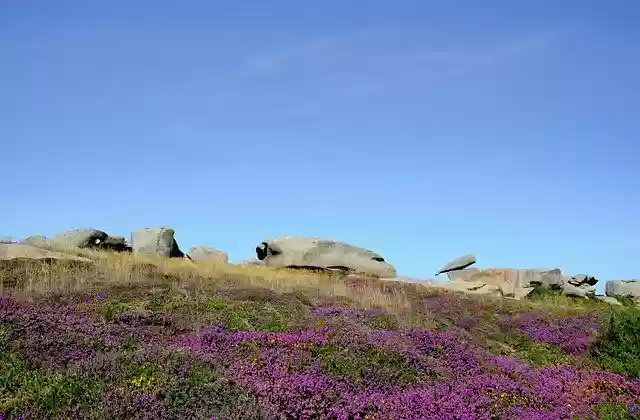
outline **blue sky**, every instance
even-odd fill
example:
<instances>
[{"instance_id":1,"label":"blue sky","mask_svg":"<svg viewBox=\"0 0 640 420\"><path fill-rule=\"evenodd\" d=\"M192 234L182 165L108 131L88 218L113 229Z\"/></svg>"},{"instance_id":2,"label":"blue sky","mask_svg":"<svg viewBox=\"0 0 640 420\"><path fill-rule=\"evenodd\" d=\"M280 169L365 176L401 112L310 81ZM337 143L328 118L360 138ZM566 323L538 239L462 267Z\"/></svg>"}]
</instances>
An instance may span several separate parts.
<instances>
[{"instance_id":1,"label":"blue sky","mask_svg":"<svg viewBox=\"0 0 640 420\"><path fill-rule=\"evenodd\" d=\"M174 226L180 246L208 245L228 251L231 261L254 257L254 246L266 237L289 234L313 235L346 241L378 251L404 275L430 277L444 262L465 252L476 253L479 267L558 267L567 273L587 272L603 280L639 277L640 236L638 163L640 156L640 3L633 1L334 1L99 1L1 0L0 5L0 130L4 175L0 233L5 236L50 235L71 227L94 227L123 236L139 226Z\"/></svg>"}]
</instances>

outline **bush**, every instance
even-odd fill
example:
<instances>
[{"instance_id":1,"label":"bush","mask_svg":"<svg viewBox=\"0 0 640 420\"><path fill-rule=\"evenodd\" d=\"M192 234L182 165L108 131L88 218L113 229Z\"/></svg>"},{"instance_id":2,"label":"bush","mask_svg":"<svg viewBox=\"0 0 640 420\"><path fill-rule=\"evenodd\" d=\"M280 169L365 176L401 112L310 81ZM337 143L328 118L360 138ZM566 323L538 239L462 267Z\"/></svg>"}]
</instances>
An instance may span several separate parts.
<instances>
[{"instance_id":1,"label":"bush","mask_svg":"<svg viewBox=\"0 0 640 420\"><path fill-rule=\"evenodd\" d=\"M627 375L634 378L640 378L640 311L636 310L631 310L612 314L606 328L596 341L591 351L591 356L600 364L605 368L613 372Z\"/></svg>"}]
</instances>

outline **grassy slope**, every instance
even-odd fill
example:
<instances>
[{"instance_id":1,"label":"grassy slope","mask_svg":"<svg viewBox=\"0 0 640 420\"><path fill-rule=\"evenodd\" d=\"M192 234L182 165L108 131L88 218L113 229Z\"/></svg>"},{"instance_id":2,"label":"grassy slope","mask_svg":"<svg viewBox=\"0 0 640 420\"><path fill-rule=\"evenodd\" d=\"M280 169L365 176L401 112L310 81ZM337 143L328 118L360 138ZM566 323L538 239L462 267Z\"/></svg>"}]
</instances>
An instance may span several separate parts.
<instances>
[{"instance_id":1,"label":"grassy slope","mask_svg":"<svg viewBox=\"0 0 640 420\"><path fill-rule=\"evenodd\" d=\"M526 302L457 296L416 284L336 277L256 267L194 265L187 261L164 261L134 256L75 250L77 254L95 259L95 265L6 262L1 271L0 296L0 412L9 418L175 418L232 419L311 418L424 419L471 418L526 419L587 418L620 419L637 418L640 389L640 334L637 310L539 292ZM612 317L617 323L608 330Z\"/></svg>"}]
</instances>

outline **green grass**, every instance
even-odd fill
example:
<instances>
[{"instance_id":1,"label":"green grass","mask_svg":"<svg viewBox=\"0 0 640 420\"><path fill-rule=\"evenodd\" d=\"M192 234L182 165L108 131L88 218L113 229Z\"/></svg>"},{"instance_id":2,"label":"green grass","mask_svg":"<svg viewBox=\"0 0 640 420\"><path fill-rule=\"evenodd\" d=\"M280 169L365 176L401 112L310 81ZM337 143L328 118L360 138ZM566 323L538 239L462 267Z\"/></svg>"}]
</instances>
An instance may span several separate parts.
<instances>
[{"instance_id":1,"label":"green grass","mask_svg":"<svg viewBox=\"0 0 640 420\"><path fill-rule=\"evenodd\" d=\"M342 320L308 316L313 306L335 306L366 309L381 308L385 313L358 319L359 328L396 331L408 326L417 326L436 331L459 329L475 343L495 354L511 355L536 367L588 362L610 371L640 378L640 310L624 307L614 307L598 300L567 297L556 291L538 288L523 301L498 300L482 297L453 299L436 308L426 308L424 300L433 292L420 285L404 284L385 285L375 281L350 284L329 278L297 276L288 284L289 277L270 276L268 270L261 268L260 274L219 272L204 273L192 267L183 268L183 262L150 264L143 271L133 256L99 256L94 271L36 271L37 277L16 282L25 290L6 289L24 299L44 296L51 302L60 303L67 299L74 305L100 316L105 323L112 323L123 312L152 312L172 315L194 331L203 325L224 324L227 331L258 331L283 332L305 327L308 320L318 327ZM218 368L198 360L186 360L182 354L145 355L143 348L135 341L118 353L117 357L99 373L76 374L72 369L49 372L45 369L29 369L13 342L19 342L11 326L0 321L0 411L12 414L31 410L37 418L65 418L76 408L91 416L94 405L103 402L105 389L115 393L115 398L133 398L150 394L180 417L185 406L197 411L204 403L214 401L222 411L241 402L252 408L252 396L228 381ZM566 354L560 347L530 340L502 327L498 317L529 311L534 309L560 315L584 314L591 311L610 315L608 323L586 360ZM424 377L401 355L389 349L324 344L311 346L308 353L318 358L321 369L330 376L355 381L364 387L370 381L404 386L436 377ZM602 419L624 419L626 408L611 402L597 406L597 416ZM111 413L113 418L135 418L136 412ZM173 327L161 325L157 329Z\"/></svg>"},{"instance_id":2,"label":"green grass","mask_svg":"<svg viewBox=\"0 0 640 420\"><path fill-rule=\"evenodd\" d=\"M628 411L626 405L618 403L608 401L603 403L598 404L594 411L598 419L603 420L636 420L639 418L638 416L634 417L629 416Z\"/></svg>"},{"instance_id":3,"label":"green grass","mask_svg":"<svg viewBox=\"0 0 640 420\"><path fill-rule=\"evenodd\" d=\"M513 336L505 339L505 344L515 350L510 354L534 366L543 366L565 364L571 363L575 360L565 353L560 347L550 344L533 341L520 337Z\"/></svg>"}]
</instances>

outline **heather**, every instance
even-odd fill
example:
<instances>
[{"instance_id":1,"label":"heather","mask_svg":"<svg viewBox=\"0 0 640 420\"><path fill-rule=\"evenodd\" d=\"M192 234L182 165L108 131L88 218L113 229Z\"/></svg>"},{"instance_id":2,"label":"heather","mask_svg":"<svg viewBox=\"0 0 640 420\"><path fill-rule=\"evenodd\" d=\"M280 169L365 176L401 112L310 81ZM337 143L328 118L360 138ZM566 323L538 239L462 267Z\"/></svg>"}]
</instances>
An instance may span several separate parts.
<instances>
[{"instance_id":1,"label":"heather","mask_svg":"<svg viewBox=\"0 0 640 420\"><path fill-rule=\"evenodd\" d=\"M339 279L301 272L192 271L162 263L129 261L105 254L95 254L95 268L32 267L4 284L0 298L0 412L5 419L66 419L70 418L123 419L627 419L640 418L640 378L638 366L640 322L637 309L538 295L523 301L460 296L417 285L361 279Z\"/></svg>"}]
</instances>

